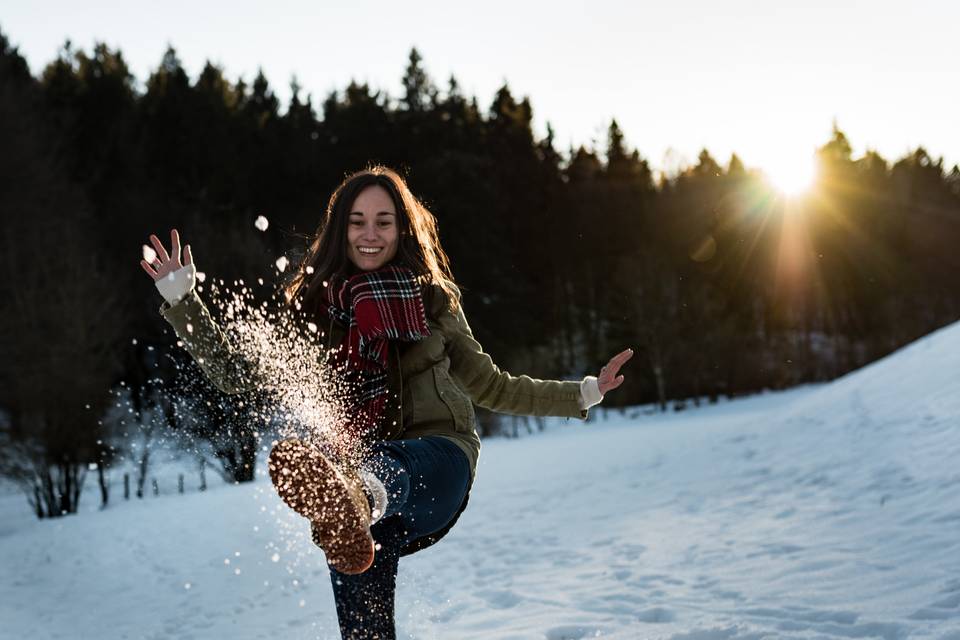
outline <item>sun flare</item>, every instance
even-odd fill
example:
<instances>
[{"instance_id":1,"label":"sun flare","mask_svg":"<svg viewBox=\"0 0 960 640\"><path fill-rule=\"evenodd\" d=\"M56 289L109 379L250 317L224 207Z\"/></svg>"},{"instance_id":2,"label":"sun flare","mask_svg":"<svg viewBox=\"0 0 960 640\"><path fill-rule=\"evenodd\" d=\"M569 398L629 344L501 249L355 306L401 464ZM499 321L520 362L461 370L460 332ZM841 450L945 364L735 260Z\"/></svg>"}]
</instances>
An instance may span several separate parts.
<instances>
[{"instance_id":1,"label":"sun flare","mask_svg":"<svg viewBox=\"0 0 960 640\"><path fill-rule=\"evenodd\" d=\"M813 183L815 176L815 166L813 157L794 156L781 158L768 164L764 171L767 178L774 187L789 196L796 196L807 190Z\"/></svg>"}]
</instances>

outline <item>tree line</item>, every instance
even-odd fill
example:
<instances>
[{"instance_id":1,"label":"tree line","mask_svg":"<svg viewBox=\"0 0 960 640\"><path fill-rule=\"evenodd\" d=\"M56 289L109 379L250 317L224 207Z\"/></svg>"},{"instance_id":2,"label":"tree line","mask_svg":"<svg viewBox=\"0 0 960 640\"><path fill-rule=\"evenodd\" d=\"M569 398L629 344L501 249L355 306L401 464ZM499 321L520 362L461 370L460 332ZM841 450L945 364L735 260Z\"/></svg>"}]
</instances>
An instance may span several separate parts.
<instances>
[{"instance_id":1,"label":"tree line","mask_svg":"<svg viewBox=\"0 0 960 640\"><path fill-rule=\"evenodd\" d=\"M435 215L476 336L501 368L538 377L576 377L597 371L610 355L629 345L637 351L622 389L604 405L655 403L661 407L833 379L960 317L957 242L960 238L960 172L919 148L892 162L871 151L857 157L837 124L817 152L818 179L803 197L786 198L734 155L722 164L704 149L695 162L670 175L657 174L613 119L603 146L558 149L550 126L542 139L533 134L531 101L502 86L486 107L462 93L455 76L438 88L415 48L409 54L400 97L355 81L315 102L293 79L288 104L281 105L265 75L229 81L223 69L209 62L191 79L171 47L141 86L118 51L97 43L89 53L67 43L37 78L7 37L0 32L0 260L0 291L6 312L0 318L0 471L21 481L41 517L74 511L85 472L131 454L115 429L183 433L206 444L227 479L252 480L258 435L235 404L196 384L191 412L180 411L167 393L179 368L188 367L157 311L159 299L137 265L146 235L177 226L192 245L202 270L224 280L263 278L277 286L276 257L299 255L318 223L329 195L345 174L374 162L397 168ZM481 429L489 435L505 425L481 411ZM266 234L253 229L261 214L271 221Z\"/></svg>"}]
</instances>

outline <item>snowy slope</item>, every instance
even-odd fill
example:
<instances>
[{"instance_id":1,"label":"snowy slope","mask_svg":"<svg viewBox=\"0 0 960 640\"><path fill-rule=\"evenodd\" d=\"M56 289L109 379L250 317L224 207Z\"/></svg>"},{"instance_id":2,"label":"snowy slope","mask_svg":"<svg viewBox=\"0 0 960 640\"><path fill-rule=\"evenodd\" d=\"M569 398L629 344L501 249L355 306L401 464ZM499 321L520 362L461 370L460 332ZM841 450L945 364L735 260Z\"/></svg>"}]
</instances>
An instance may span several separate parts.
<instances>
[{"instance_id":1,"label":"snowy slope","mask_svg":"<svg viewBox=\"0 0 960 640\"><path fill-rule=\"evenodd\" d=\"M402 561L397 605L401 638L667 638L681 640L777 638L960 638L960 325L953 325L834 383L761 396L666 416L614 417L587 425L559 420L548 433L515 441L485 441L471 505L451 534L436 546ZM17 525L0 527L0 638L337 638L336 621L325 564L306 538L305 524L280 504L266 480L250 486L222 487L203 494L163 497L49 522L35 522L6 512L23 506L8 500L0 502L0 519Z\"/></svg>"}]
</instances>

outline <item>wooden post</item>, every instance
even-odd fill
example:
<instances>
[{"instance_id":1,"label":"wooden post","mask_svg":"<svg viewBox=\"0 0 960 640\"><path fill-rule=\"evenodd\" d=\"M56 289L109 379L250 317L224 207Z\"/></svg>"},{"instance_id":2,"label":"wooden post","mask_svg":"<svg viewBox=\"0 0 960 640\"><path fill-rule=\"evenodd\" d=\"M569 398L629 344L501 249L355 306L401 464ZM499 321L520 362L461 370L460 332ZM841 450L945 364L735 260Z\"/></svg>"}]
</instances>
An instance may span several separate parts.
<instances>
[{"instance_id":1,"label":"wooden post","mask_svg":"<svg viewBox=\"0 0 960 640\"><path fill-rule=\"evenodd\" d=\"M181 494L185 493L184 492L184 476L182 473L178 475L178 492Z\"/></svg>"},{"instance_id":2,"label":"wooden post","mask_svg":"<svg viewBox=\"0 0 960 640\"><path fill-rule=\"evenodd\" d=\"M130 495L130 480L129 473L124 473L124 499L129 501Z\"/></svg>"},{"instance_id":3,"label":"wooden post","mask_svg":"<svg viewBox=\"0 0 960 640\"><path fill-rule=\"evenodd\" d=\"M205 473L205 466L206 462L205 459L201 459L200 464L200 486L199 491L205 491L207 488Z\"/></svg>"}]
</instances>

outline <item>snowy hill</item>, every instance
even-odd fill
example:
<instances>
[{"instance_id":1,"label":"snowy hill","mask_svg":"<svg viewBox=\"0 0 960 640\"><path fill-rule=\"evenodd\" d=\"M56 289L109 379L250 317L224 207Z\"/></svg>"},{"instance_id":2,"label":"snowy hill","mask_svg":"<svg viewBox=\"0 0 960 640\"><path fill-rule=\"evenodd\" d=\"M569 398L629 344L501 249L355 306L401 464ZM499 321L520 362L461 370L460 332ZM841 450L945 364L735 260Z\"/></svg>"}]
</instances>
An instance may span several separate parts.
<instances>
[{"instance_id":1,"label":"snowy hill","mask_svg":"<svg viewBox=\"0 0 960 640\"><path fill-rule=\"evenodd\" d=\"M397 608L401 638L663 638L689 640L784 638L921 638L960 640L960 325L952 325L834 383L755 397L665 416L615 417L589 424L559 420L548 433L515 441L485 441L471 504L451 534L438 545L401 562ZM1 512L2 521L19 523L0 529L0 638L337 638L337 624L325 565L306 537L305 523L280 504L267 480L248 486L226 486L200 494L163 497L42 523Z\"/></svg>"}]
</instances>

